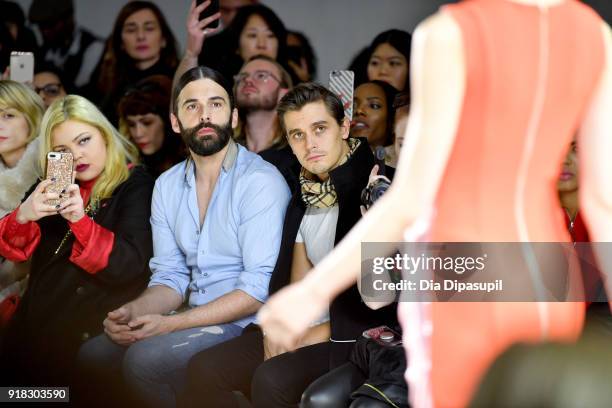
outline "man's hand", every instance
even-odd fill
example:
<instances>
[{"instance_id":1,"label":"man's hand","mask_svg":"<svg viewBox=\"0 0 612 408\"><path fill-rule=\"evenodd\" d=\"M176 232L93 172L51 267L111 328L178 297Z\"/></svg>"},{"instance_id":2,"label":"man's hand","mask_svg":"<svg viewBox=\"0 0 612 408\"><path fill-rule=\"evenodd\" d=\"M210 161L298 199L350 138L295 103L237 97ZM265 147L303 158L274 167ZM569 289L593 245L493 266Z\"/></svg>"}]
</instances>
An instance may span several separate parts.
<instances>
[{"instance_id":1,"label":"man's hand","mask_svg":"<svg viewBox=\"0 0 612 408\"><path fill-rule=\"evenodd\" d=\"M264 361L266 361L281 354L288 352L289 350L282 346L273 342L269 337L264 335L263 339L264 351Z\"/></svg>"},{"instance_id":2,"label":"man's hand","mask_svg":"<svg viewBox=\"0 0 612 408\"><path fill-rule=\"evenodd\" d=\"M210 0L208 0L196 7L196 1L192 0L186 23L187 29L187 38L185 56L191 58L197 58L201 52L205 38L215 33L221 29L219 28L205 28L220 17L220 13L217 13L200 21L199 19L200 13L204 11L210 4Z\"/></svg>"},{"instance_id":3,"label":"man's hand","mask_svg":"<svg viewBox=\"0 0 612 408\"><path fill-rule=\"evenodd\" d=\"M150 337L170 333L176 329L176 316L166 316L158 314L147 314L149 315L144 315L130 321L127 325L132 329L131 335L137 340L141 340Z\"/></svg>"},{"instance_id":4,"label":"man's hand","mask_svg":"<svg viewBox=\"0 0 612 408\"><path fill-rule=\"evenodd\" d=\"M106 318L103 323L105 332L111 340L120 345L128 346L136 341L135 337L132 333L132 329L128 326L128 322L132 319L132 309L128 304L108 313Z\"/></svg>"},{"instance_id":5,"label":"man's hand","mask_svg":"<svg viewBox=\"0 0 612 408\"><path fill-rule=\"evenodd\" d=\"M290 351L298 347L299 342L313 321L322 316L330 302L307 283L305 279L282 289L268 300L258 314L258 319L267 338Z\"/></svg>"}]
</instances>

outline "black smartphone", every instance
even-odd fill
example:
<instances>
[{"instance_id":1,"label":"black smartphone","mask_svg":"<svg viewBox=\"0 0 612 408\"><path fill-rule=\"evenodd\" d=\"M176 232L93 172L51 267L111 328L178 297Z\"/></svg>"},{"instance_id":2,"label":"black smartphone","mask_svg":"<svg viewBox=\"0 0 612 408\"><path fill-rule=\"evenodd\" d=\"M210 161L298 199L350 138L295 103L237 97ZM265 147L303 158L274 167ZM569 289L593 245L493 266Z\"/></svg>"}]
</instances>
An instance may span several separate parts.
<instances>
[{"instance_id":1,"label":"black smartphone","mask_svg":"<svg viewBox=\"0 0 612 408\"><path fill-rule=\"evenodd\" d=\"M200 13L199 20L200 21L217 13L218 13L220 9L219 4L219 0L211 0L210 4L204 11ZM208 25L207 28L217 28L219 25L220 19L217 19ZM196 7L203 3L206 0L196 0Z\"/></svg>"}]
</instances>

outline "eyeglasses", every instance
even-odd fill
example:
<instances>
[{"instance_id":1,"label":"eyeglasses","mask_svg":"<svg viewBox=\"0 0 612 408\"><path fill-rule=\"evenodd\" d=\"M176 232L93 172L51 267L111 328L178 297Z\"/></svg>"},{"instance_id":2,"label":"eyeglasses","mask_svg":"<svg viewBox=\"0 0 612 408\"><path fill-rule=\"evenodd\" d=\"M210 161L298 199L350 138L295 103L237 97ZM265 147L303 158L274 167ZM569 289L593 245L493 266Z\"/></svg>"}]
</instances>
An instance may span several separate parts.
<instances>
[{"instance_id":1,"label":"eyeglasses","mask_svg":"<svg viewBox=\"0 0 612 408\"><path fill-rule=\"evenodd\" d=\"M263 70L258 70L251 74L245 73L241 73L235 76L234 75L234 80L237 85L243 83L246 79L251 78L254 82L262 84L263 83L267 83L270 78L274 79L276 81L280 84L281 80L274 76L271 72Z\"/></svg>"},{"instance_id":2,"label":"eyeglasses","mask_svg":"<svg viewBox=\"0 0 612 408\"><path fill-rule=\"evenodd\" d=\"M42 92L46 95L50 97L54 97L59 95L62 87L63 86L59 83L51 83L41 87L35 87L34 89L37 94L39 94Z\"/></svg>"}]
</instances>

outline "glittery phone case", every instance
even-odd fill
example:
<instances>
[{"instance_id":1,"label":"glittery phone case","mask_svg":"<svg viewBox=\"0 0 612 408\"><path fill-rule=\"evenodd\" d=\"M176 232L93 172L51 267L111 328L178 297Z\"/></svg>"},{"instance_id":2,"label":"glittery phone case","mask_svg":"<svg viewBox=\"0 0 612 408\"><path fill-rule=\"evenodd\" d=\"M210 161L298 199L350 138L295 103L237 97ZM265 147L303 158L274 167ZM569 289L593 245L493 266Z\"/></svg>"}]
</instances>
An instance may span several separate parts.
<instances>
[{"instance_id":1,"label":"glittery phone case","mask_svg":"<svg viewBox=\"0 0 612 408\"><path fill-rule=\"evenodd\" d=\"M70 153L48 152L47 157L46 179L50 179L55 178L55 182L48 187L45 191L60 194L71 184L73 183L73 155ZM66 196L58 199L47 200L47 204L54 205L58 205L68 198L67 194Z\"/></svg>"}]
</instances>

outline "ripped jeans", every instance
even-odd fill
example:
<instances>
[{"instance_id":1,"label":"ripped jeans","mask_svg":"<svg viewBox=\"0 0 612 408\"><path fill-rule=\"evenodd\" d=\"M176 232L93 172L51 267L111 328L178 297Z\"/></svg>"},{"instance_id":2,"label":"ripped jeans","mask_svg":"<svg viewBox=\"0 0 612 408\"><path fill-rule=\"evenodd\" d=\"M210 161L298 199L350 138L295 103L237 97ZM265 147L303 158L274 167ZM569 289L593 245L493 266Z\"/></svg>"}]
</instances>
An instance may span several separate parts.
<instances>
[{"instance_id":1,"label":"ripped jeans","mask_svg":"<svg viewBox=\"0 0 612 408\"><path fill-rule=\"evenodd\" d=\"M103 334L90 340L80 348L78 358L76 401L85 406L123 406L127 402L149 407L176 407L176 396L186 387L186 368L191 357L201 351L238 336L244 328L234 324L222 324L213 326L193 328L152 337L137 342L128 347L116 344Z\"/></svg>"}]
</instances>

